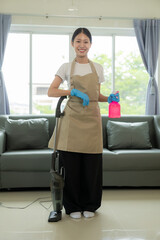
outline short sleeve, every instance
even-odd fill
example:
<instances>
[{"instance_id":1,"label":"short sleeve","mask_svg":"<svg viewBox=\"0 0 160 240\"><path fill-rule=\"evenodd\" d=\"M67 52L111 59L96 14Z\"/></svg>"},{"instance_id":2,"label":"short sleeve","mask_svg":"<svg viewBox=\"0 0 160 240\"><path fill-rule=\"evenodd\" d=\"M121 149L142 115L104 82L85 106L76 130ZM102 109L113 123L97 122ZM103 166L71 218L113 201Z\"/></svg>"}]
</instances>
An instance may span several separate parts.
<instances>
[{"instance_id":1,"label":"short sleeve","mask_svg":"<svg viewBox=\"0 0 160 240\"><path fill-rule=\"evenodd\" d=\"M55 75L59 76L62 80L63 83L64 81L68 79L66 79L67 77L66 78L67 72L67 63L63 63L65 64L62 64L58 70Z\"/></svg>"}]
</instances>

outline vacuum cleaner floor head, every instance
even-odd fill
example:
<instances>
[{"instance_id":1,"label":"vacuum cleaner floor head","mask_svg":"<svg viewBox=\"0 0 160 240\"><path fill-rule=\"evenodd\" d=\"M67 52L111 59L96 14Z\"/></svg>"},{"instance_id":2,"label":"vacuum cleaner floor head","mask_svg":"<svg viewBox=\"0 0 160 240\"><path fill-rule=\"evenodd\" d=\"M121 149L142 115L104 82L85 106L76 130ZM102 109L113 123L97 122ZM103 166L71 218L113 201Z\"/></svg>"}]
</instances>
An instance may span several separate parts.
<instances>
[{"instance_id":1,"label":"vacuum cleaner floor head","mask_svg":"<svg viewBox=\"0 0 160 240\"><path fill-rule=\"evenodd\" d=\"M62 212L61 211L59 212L52 211L52 213L51 211L48 219L48 222L57 222L61 220L62 218Z\"/></svg>"}]
</instances>

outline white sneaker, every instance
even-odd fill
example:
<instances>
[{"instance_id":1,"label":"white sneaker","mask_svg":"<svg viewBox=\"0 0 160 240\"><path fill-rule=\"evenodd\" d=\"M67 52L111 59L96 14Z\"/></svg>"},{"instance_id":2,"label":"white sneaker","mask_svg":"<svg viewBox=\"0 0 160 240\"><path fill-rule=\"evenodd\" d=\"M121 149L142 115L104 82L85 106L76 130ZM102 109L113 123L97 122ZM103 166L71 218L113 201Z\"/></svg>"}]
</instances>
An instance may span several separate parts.
<instances>
[{"instance_id":1,"label":"white sneaker","mask_svg":"<svg viewBox=\"0 0 160 240\"><path fill-rule=\"evenodd\" d=\"M76 219L82 218L81 217L81 212L74 212L70 214L70 217Z\"/></svg>"},{"instance_id":2,"label":"white sneaker","mask_svg":"<svg viewBox=\"0 0 160 240\"><path fill-rule=\"evenodd\" d=\"M95 213L94 212L84 211L83 213L84 217L89 218L91 218L95 216Z\"/></svg>"}]
</instances>

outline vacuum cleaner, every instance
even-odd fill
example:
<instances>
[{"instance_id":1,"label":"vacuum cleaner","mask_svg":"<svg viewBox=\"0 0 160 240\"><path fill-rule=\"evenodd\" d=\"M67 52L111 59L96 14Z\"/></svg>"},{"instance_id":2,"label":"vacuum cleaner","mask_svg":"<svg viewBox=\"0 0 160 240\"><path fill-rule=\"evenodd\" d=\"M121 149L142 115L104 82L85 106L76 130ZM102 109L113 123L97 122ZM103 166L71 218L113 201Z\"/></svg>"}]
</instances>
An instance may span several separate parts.
<instances>
[{"instance_id":1,"label":"vacuum cleaner","mask_svg":"<svg viewBox=\"0 0 160 240\"><path fill-rule=\"evenodd\" d=\"M50 173L51 180L50 185L52 202L53 206L53 211L51 211L48 220L48 222L56 222L60 221L62 217L63 199L63 193L64 183L65 171L63 167L59 168L59 153L57 149L56 150L57 136L58 122L60 117L64 115L64 112L61 112L61 104L64 99L68 97L64 96L61 96L63 97L60 97L57 104L55 117L56 117L55 129L54 146L54 150L52 154L51 168Z\"/></svg>"}]
</instances>

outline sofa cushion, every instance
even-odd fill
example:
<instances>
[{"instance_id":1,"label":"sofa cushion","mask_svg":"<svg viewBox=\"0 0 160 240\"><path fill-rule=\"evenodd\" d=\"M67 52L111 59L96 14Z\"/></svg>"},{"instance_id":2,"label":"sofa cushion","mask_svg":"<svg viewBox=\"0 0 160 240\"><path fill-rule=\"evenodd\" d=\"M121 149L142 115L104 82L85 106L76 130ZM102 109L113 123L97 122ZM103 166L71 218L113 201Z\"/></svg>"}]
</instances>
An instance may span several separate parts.
<instances>
[{"instance_id":1,"label":"sofa cushion","mask_svg":"<svg viewBox=\"0 0 160 240\"><path fill-rule=\"evenodd\" d=\"M32 150L27 149L25 150L20 150L8 151L4 152L1 156L1 171L5 171L28 172L43 172L48 171L48 174L51 166L52 154L53 150L49 149L30 149Z\"/></svg>"},{"instance_id":2,"label":"sofa cushion","mask_svg":"<svg viewBox=\"0 0 160 240\"><path fill-rule=\"evenodd\" d=\"M39 118L35 119L26 119L28 120L20 119L17 120L7 119L5 123L5 127L7 138L7 150L12 150L33 149L40 149L45 148L48 146L49 134L49 127L48 120L44 118Z\"/></svg>"},{"instance_id":3,"label":"sofa cushion","mask_svg":"<svg viewBox=\"0 0 160 240\"><path fill-rule=\"evenodd\" d=\"M122 171L120 172L128 171L132 172L133 171L160 171L160 149L152 148L150 149L120 149L109 151L111 150L105 149L103 151L103 171L113 171L111 172L118 171Z\"/></svg>"},{"instance_id":4,"label":"sofa cushion","mask_svg":"<svg viewBox=\"0 0 160 240\"><path fill-rule=\"evenodd\" d=\"M135 123L129 122L123 122L111 121L109 120L107 124L108 140L108 148L112 150L115 149L144 149L151 148L152 146L150 140L149 131L148 122L133 122Z\"/></svg>"}]
</instances>

